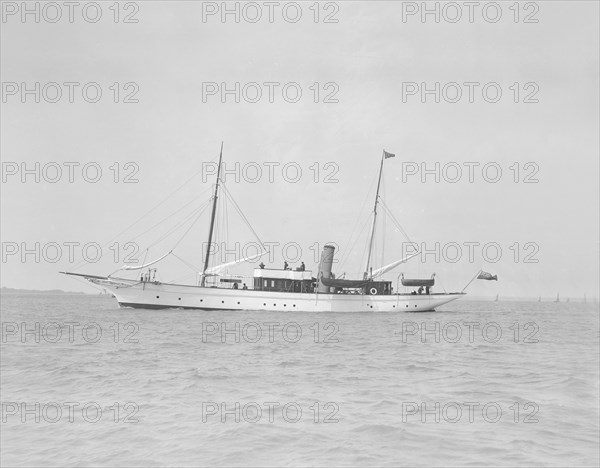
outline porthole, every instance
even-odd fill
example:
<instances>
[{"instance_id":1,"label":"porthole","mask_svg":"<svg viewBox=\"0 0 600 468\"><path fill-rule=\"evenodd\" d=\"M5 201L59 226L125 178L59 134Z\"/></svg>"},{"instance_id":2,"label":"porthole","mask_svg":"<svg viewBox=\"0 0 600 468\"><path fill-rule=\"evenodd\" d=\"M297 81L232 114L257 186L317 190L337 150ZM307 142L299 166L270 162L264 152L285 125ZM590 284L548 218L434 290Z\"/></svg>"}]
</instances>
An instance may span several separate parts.
<instances>
[{"instance_id":1,"label":"porthole","mask_svg":"<svg viewBox=\"0 0 600 468\"><path fill-rule=\"evenodd\" d=\"M406 304L406 308L410 307L408 306L410 305Z\"/></svg>"},{"instance_id":2,"label":"porthole","mask_svg":"<svg viewBox=\"0 0 600 468\"><path fill-rule=\"evenodd\" d=\"M266 303L263 303L263 306L266 306Z\"/></svg>"},{"instance_id":3,"label":"porthole","mask_svg":"<svg viewBox=\"0 0 600 468\"><path fill-rule=\"evenodd\" d=\"M239 305L240 303L238 300L237 304Z\"/></svg>"},{"instance_id":4,"label":"porthole","mask_svg":"<svg viewBox=\"0 0 600 468\"><path fill-rule=\"evenodd\" d=\"M286 304L284 304L284 307L286 307Z\"/></svg>"},{"instance_id":5,"label":"porthole","mask_svg":"<svg viewBox=\"0 0 600 468\"><path fill-rule=\"evenodd\" d=\"M203 302L203 299L200 299L200 302Z\"/></svg>"},{"instance_id":6,"label":"porthole","mask_svg":"<svg viewBox=\"0 0 600 468\"><path fill-rule=\"evenodd\" d=\"M181 300L181 298L178 298L178 300Z\"/></svg>"},{"instance_id":7,"label":"porthole","mask_svg":"<svg viewBox=\"0 0 600 468\"><path fill-rule=\"evenodd\" d=\"M276 304L273 304L273 306L276 306Z\"/></svg>"},{"instance_id":8,"label":"porthole","mask_svg":"<svg viewBox=\"0 0 600 468\"><path fill-rule=\"evenodd\" d=\"M295 303L293 306L294 307L296 307Z\"/></svg>"},{"instance_id":9,"label":"porthole","mask_svg":"<svg viewBox=\"0 0 600 468\"><path fill-rule=\"evenodd\" d=\"M224 301L221 302L224 303Z\"/></svg>"},{"instance_id":10,"label":"porthole","mask_svg":"<svg viewBox=\"0 0 600 468\"><path fill-rule=\"evenodd\" d=\"M157 300L159 297L160 296L156 296Z\"/></svg>"}]
</instances>

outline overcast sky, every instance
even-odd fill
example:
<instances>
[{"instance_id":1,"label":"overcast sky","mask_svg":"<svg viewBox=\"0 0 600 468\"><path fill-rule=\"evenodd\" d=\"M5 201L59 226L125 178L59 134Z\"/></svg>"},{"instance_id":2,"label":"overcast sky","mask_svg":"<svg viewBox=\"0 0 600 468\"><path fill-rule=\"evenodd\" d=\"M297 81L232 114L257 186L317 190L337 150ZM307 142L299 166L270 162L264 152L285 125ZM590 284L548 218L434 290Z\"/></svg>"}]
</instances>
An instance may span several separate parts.
<instances>
[{"instance_id":1,"label":"overcast sky","mask_svg":"<svg viewBox=\"0 0 600 468\"><path fill-rule=\"evenodd\" d=\"M447 255L456 258L455 243L463 247L457 262L416 259L387 277L393 281L401 270L409 276L429 276L434 271L445 290L461 289L480 268L499 276L500 282L476 281L468 291L475 295L582 297L598 296L599 272L599 97L598 2L536 2L537 9L520 7L517 23L510 2L502 2L502 18L492 24L494 10L474 10L472 23L462 2L463 18L452 24L456 12L446 8L437 24L432 16L404 15L413 6L403 2L341 2L320 5L318 23L310 2L301 3L302 18L293 24L294 8L275 8L272 24L262 2L262 18L251 24L257 10L242 7L239 24L231 14L222 21L219 13L204 17L213 3L138 1L138 11L121 4L118 24L108 2L102 2L102 19L91 24L76 10L71 24L65 6L61 20L50 23L56 12L40 11L41 20L4 13L1 36L2 122L2 286L33 289L60 289L93 292L92 288L56 273L61 269L106 275L119 268L107 246L99 263L80 266L81 248L75 245L72 263L65 243L107 243L217 157L222 140L227 169L263 167L263 175L255 183L227 174L227 186L263 241L301 244L307 268L315 268L312 245L334 241L339 245L337 274L360 275L364 267L366 231L382 149L397 155L385 161L383 199L412 240L432 250L437 242ZM207 200L214 177L199 175L132 229L117 237L122 244L189 202L193 202L168 220L175 223ZM201 243L207 239L207 210L174 253L194 265L202 266ZM378 235L375 267L382 266L381 247L385 247L385 263L400 257L402 240L389 219L377 229L388 234L384 244ZM53 162L63 166L63 178L51 184L52 164L39 183L14 171L25 162L31 168ZM52 257L50 242L64 246L57 263L10 252L34 247L37 242ZM166 281L185 277L192 270L170 256L160 276ZM228 206L229 242L253 240ZM433 94L420 98L422 83L433 89L435 84L459 83L463 95L456 103L456 85L447 85L437 104ZM258 82L263 96L255 103L256 86L246 86L237 104L233 94L220 97L221 82L232 88ZM148 251L147 261L167 253L179 238L175 234ZM93 162L104 171L98 183L84 181L81 167ZM98 103L85 102L81 89L93 81L103 90ZM56 94L50 83L76 82L72 104L64 84L62 98L53 104ZM481 246L495 243L501 247L501 258L494 263L485 260ZM432 170L439 162L441 181L411 173L423 163ZM135 239L142 248L164 232L162 227ZM32 89L40 82L40 103L31 93L22 104L22 82ZM71 184L65 162L79 162ZM275 248L274 266L283 264L281 248ZM137 168L138 183L122 183ZM269 163L277 163L272 183L267 175ZM461 178L451 184L457 165L464 170ZM468 243L476 243L473 260L468 259ZM465 82L475 82L472 103ZM267 82L276 82L272 103ZM293 162L286 181L282 166ZM291 102L298 87L303 91L298 102ZM464 163L473 163L473 182ZM122 22L129 12L138 23ZM495 91L499 86L503 93L494 104ZM292 184L297 166L303 174ZM503 173L493 184L497 166Z\"/></svg>"}]
</instances>

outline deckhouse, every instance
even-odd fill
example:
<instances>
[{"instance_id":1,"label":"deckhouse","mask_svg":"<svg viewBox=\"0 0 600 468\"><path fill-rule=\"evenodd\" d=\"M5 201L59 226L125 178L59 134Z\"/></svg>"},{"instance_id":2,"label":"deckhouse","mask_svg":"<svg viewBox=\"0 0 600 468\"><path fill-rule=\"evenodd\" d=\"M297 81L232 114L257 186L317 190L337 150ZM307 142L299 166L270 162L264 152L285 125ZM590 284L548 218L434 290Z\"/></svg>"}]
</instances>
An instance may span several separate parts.
<instances>
[{"instance_id":1,"label":"deckhouse","mask_svg":"<svg viewBox=\"0 0 600 468\"><path fill-rule=\"evenodd\" d=\"M312 271L310 270L271 269L263 268L256 268L254 271L254 290L267 291L287 292L310 293L314 292L316 279L312 275Z\"/></svg>"}]
</instances>

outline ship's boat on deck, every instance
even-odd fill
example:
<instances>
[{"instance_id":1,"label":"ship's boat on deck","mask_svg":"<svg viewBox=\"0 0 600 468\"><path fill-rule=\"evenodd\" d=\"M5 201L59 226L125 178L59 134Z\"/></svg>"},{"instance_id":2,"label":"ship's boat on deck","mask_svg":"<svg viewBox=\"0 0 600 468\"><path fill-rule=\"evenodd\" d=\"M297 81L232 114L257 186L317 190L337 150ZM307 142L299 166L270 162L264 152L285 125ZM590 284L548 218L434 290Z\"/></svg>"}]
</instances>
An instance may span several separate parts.
<instances>
[{"instance_id":1,"label":"ship's boat on deck","mask_svg":"<svg viewBox=\"0 0 600 468\"><path fill-rule=\"evenodd\" d=\"M433 287L435 282L435 272L430 278L424 279L412 279L404 278L404 274L401 275L401 282L403 286L410 287Z\"/></svg>"}]
</instances>

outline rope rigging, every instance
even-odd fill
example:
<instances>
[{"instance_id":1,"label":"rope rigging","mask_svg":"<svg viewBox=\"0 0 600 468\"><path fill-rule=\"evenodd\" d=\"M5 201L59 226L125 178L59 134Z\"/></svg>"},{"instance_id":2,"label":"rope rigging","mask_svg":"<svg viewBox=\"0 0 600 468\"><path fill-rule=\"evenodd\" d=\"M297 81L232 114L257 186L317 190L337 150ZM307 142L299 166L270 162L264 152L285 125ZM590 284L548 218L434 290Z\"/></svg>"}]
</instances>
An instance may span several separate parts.
<instances>
[{"instance_id":1,"label":"rope rigging","mask_svg":"<svg viewBox=\"0 0 600 468\"><path fill-rule=\"evenodd\" d=\"M181 258L174 251L187 236L197 223L200 218L215 199L213 195L210 198L187 214L174 225L147 246L143 251L144 258L141 267L122 267L118 270L129 270L140 269L162 260L168 256L172 255L196 273L202 273L203 270ZM264 244L232 195L221 179L220 186L224 195L221 200L218 200L219 209L214 228L214 235L225 236L225 242L229 241L229 219L228 202L230 202L244 223L258 242L262 250L266 251ZM150 249L156 246L169 237L185 227L185 230L166 254L156 260L146 264L146 260L149 254ZM183 212L201 197L196 197L178 209L135 236L131 240L135 240L152 231ZM203 192L208 190L213 191L213 186ZM139 260L140 256L139 254L135 259Z\"/></svg>"},{"instance_id":2,"label":"rope rigging","mask_svg":"<svg viewBox=\"0 0 600 468\"><path fill-rule=\"evenodd\" d=\"M183 183L149 210L132 223L115 235L105 243L101 245L102 250L109 245L144 219L165 203L166 201L170 199L184 187L188 184L204 171L204 167L202 169L193 174L190 178ZM89 263L84 259L73 265L73 270L75 271L83 265ZM197 198L201 198L207 190L203 190ZM216 157L209 162L211 163L215 161Z\"/></svg>"},{"instance_id":3,"label":"rope rigging","mask_svg":"<svg viewBox=\"0 0 600 468\"><path fill-rule=\"evenodd\" d=\"M262 241L248 220L235 200L232 195L226 187L224 183L222 186L224 190L223 191L228 199L231 201L234 207L241 218L259 243L262 248L265 249L264 245Z\"/></svg>"}]
</instances>

